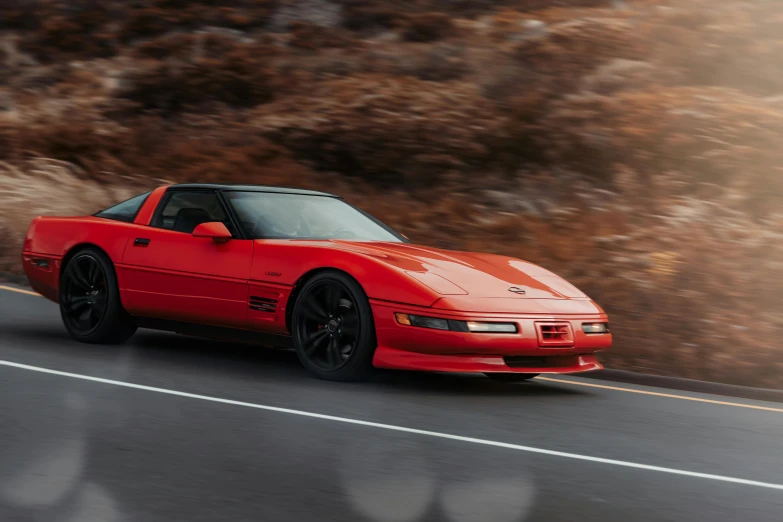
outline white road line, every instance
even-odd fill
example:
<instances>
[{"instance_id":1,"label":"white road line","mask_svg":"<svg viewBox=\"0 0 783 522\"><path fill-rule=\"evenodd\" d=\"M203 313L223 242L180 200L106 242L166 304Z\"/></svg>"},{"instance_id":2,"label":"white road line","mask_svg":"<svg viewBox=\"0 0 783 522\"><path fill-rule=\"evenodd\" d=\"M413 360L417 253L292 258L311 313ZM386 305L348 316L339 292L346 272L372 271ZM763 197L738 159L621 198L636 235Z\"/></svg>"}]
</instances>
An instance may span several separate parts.
<instances>
[{"instance_id":1,"label":"white road line","mask_svg":"<svg viewBox=\"0 0 783 522\"><path fill-rule=\"evenodd\" d=\"M177 391L66 372L0 360L0 365L19 369L123 387L206 401L294 415L399 432L408 433L487 446L585 461L665 473L779 490L783 490L783 484L777 484L731 477L642 464L551 450L444 433L360 420L291 409L232 400Z\"/></svg>"}]
</instances>

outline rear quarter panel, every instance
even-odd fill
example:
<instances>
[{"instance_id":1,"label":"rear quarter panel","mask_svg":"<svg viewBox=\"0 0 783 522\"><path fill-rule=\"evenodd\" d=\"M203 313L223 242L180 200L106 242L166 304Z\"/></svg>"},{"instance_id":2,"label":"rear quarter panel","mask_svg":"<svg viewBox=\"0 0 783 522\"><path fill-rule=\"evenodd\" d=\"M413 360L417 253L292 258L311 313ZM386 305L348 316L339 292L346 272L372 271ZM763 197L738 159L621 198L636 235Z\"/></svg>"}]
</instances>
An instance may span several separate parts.
<instances>
[{"instance_id":1,"label":"rear quarter panel","mask_svg":"<svg viewBox=\"0 0 783 522\"><path fill-rule=\"evenodd\" d=\"M57 302L59 293L59 278L64 256L75 247L84 244L92 244L103 250L114 263L120 261L129 237L138 225L94 217L39 217L34 219L29 228L24 244L22 256L23 268L33 289L52 300ZM48 261L48 267L39 266L42 260Z\"/></svg>"}]
</instances>

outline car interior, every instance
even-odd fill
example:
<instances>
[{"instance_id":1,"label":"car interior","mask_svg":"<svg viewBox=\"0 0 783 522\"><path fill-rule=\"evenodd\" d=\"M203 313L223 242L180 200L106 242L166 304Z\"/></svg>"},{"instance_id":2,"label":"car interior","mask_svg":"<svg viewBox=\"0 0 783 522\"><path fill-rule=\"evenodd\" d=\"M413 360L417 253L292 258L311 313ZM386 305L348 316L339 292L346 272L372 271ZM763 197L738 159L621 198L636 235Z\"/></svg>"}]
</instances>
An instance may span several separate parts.
<instances>
[{"instance_id":1,"label":"car interior","mask_svg":"<svg viewBox=\"0 0 783 522\"><path fill-rule=\"evenodd\" d=\"M208 222L222 222L231 231L232 225L223 210L216 194L207 192L174 192L166 203L156 225L162 228L190 234L200 224Z\"/></svg>"}]
</instances>

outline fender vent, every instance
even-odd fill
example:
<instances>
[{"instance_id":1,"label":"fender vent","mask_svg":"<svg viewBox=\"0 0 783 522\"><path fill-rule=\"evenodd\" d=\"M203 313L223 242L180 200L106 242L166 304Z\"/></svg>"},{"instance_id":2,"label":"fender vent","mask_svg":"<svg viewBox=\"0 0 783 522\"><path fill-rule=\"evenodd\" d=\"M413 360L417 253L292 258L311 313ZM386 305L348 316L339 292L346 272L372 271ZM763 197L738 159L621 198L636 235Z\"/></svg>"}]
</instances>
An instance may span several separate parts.
<instances>
[{"instance_id":1,"label":"fender vent","mask_svg":"<svg viewBox=\"0 0 783 522\"><path fill-rule=\"evenodd\" d=\"M574 343L574 337L572 332L570 323L566 322L536 322L536 329L540 346L572 346Z\"/></svg>"},{"instance_id":2,"label":"fender vent","mask_svg":"<svg viewBox=\"0 0 783 522\"><path fill-rule=\"evenodd\" d=\"M256 296L250 296L249 305L250 309L259 311L268 312L272 313L276 311L278 301L274 299L265 298Z\"/></svg>"}]
</instances>

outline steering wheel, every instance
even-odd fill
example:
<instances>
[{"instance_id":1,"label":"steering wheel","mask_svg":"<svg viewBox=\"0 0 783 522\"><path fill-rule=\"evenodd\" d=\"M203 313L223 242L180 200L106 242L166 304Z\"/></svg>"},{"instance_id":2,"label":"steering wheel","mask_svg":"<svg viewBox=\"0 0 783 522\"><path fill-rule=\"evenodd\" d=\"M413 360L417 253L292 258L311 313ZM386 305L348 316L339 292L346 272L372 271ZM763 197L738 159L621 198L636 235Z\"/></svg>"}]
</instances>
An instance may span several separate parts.
<instances>
[{"instance_id":1,"label":"steering wheel","mask_svg":"<svg viewBox=\"0 0 783 522\"><path fill-rule=\"evenodd\" d=\"M292 234L282 230L277 226L275 221L267 219L263 214L259 214L253 226L253 233L254 237L266 237L270 235L278 235L289 239L304 238L312 236L312 232L308 223L299 216L299 227L297 231Z\"/></svg>"},{"instance_id":2,"label":"steering wheel","mask_svg":"<svg viewBox=\"0 0 783 522\"><path fill-rule=\"evenodd\" d=\"M354 238L358 237L355 231L348 228L343 228L329 234L328 235L329 239L334 239L341 235L344 233L349 237L346 239Z\"/></svg>"},{"instance_id":3,"label":"steering wheel","mask_svg":"<svg viewBox=\"0 0 783 522\"><path fill-rule=\"evenodd\" d=\"M268 223L264 218L263 214L259 214L256 219L252 227L252 237L257 238L261 238L265 237L266 233L270 232L270 227Z\"/></svg>"}]
</instances>

